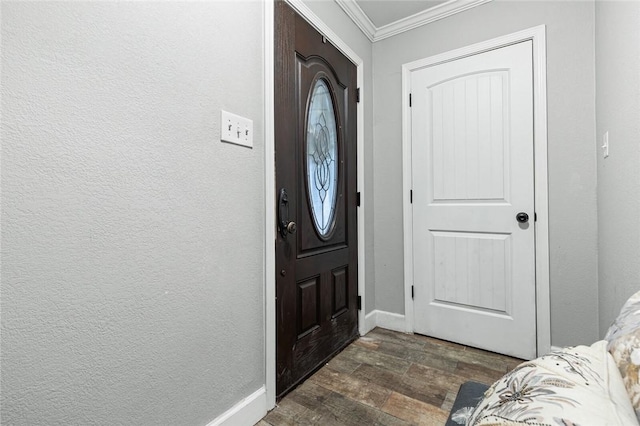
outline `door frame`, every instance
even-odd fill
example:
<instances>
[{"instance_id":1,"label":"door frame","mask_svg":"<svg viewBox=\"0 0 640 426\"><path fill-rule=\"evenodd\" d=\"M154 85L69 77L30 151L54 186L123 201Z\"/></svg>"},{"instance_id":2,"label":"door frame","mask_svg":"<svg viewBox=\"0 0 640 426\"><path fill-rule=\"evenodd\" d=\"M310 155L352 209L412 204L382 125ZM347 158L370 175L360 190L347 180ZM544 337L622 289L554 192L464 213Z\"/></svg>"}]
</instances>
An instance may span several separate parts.
<instances>
[{"instance_id":1,"label":"door frame","mask_svg":"<svg viewBox=\"0 0 640 426\"><path fill-rule=\"evenodd\" d=\"M264 27L264 94L265 100L264 113L265 205L265 253L264 262L265 284L264 298L265 308L265 374L267 411L275 407L276 389L276 306L275 253L276 231L275 145L274 130L274 67L275 63L274 48L274 0L264 0L263 5ZM361 335L365 333L365 247L364 214L365 209L364 154L364 61L301 0L285 0L286 3L323 35L357 67L357 86L360 90L360 100L357 104L357 190L361 194L360 205L357 209L358 277L358 294L361 298L362 308L358 313L358 330Z\"/></svg>"},{"instance_id":2,"label":"door frame","mask_svg":"<svg viewBox=\"0 0 640 426\"><path fill-rule=\"evenodd\" d=\"M404 259L405 327L408 332L414 332L414 306L411 288L414 284L413 267L413 213L410 196L412 187L411 112L409 104L411 73L420 69L455 60L525 41L531 40L533 44L534 156L534 200L537 217L535 224L536 345L537 356L547 353L551 350L549 266L548 201L547 148L546 54L546 25L541 25L408 63L402 65L402 130L403 172L403 213Z\"/></svg>"}]
</instances>

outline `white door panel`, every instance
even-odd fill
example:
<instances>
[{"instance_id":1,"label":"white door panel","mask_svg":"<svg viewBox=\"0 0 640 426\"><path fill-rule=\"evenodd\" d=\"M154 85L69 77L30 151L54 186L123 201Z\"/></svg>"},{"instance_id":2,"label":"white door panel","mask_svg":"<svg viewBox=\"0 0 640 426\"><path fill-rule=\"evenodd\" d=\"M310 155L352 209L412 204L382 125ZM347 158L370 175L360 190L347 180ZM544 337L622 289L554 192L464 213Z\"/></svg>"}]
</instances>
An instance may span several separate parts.
<instances>
[{"instance_id":1,"label":"white door panel","mask_svg":"<svg viewBox=\"0 0 640 426\"><path fill-rule=\"evenodd\" d=\"M415 71L411 75L412 107L412 149L414 272L415 298L414 303L415 331L433 336L524 358L534 357L536 349L535 291L532 44L528 41ZM523 225L515 220L518 212L526 212L531 219Z\"/></svg>"}]
</instances>

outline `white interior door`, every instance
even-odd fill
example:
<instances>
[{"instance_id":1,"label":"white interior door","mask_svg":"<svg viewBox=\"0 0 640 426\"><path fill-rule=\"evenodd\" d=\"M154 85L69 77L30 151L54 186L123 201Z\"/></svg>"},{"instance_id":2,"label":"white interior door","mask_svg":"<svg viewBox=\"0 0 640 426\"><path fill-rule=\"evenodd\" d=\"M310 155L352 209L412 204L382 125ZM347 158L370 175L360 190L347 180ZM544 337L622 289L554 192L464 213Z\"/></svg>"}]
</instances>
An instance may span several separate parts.
<instances>
[{"instance_id":1,"label":"white interior door","mask_svg":"<svg viewBox=\"0 0 640 426\"><path fill-rule=\"evenodd\" d=\"M412 106L411 111L414 267L414 328L416 332L526 359L535 358L536 348L533 115L532 41L526 41L502 48L417 70L411 73Z\"/></svg>"}]
</instances>

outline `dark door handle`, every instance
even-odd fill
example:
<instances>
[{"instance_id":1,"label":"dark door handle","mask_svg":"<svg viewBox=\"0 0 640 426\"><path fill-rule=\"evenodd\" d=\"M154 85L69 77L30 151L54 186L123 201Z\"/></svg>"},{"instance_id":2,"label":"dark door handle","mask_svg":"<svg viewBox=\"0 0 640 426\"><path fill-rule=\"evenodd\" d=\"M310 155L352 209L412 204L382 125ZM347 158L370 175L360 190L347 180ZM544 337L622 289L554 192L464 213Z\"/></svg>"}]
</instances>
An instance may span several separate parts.
<instances>
[{"instance_id":1,"label":"dark door handle","mask_svg":"<svg viewBox=\"0 0 640 426\"><path fill-rule=\"evenodd\" d=\"M289 204L288 195L286 189L282 188L279 193L278 210L278 226L281 234L283 238L286 238L288 233L292 234L295 233L297 227L295 222L289 220Z\"/></svg>"},{"instance_id":2,"label":"dark door handle","mask_svg":"<svg viewBox=\"0 0 640 426\"><path fill-rule=\"evenodd\" d=\"M529 216L528 214L524 212L521 212L516 215L516 220L520 223L527 223L529 220Z\"/></svg>"}]
</instances>

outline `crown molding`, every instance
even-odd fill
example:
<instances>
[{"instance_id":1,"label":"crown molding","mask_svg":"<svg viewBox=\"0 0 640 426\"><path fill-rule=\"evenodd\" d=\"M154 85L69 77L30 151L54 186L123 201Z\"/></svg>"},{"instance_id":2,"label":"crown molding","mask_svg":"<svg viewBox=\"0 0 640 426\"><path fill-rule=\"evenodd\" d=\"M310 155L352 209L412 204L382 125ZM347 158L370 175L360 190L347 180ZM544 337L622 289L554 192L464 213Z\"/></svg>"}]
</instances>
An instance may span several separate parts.
<instances>
[{"instance_id":1,"label":"crown molding","mask_svg":"<svg viewBox=\"0 0 640 426\"><path fill-rule=\"evenodd\" d=\"M490 0L449 0L449 1L402 19L378 28L377 29L374 37L374 41L381 40L438 20L489 2Z\"/></svg>"},{"instance_id":2,"label":"crown molding","mask_svg":"<svg viewBox=\"0 0 640 426\"><path fill-rule=\"evenodd\" d=\"M349 17L360 29L371 42L375 42L375 35L378 29L360 7L355 0L335 0L338 5L342 8Z\"/></svg>"},{"instance_id":3,"label":"crown molding","mask_svg":"<svg viewBox=\"0 0 640 426\"><path fill-rule=\"evenodd\" d=\"M375 42L410 30L418 27L492 1L493 0L451 0L410 16L380 27L376 27L362 10L355 0L334 0L361 30L370 41Z\"/></svg>"}]
</instances>

